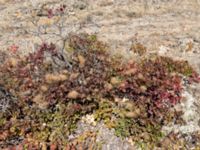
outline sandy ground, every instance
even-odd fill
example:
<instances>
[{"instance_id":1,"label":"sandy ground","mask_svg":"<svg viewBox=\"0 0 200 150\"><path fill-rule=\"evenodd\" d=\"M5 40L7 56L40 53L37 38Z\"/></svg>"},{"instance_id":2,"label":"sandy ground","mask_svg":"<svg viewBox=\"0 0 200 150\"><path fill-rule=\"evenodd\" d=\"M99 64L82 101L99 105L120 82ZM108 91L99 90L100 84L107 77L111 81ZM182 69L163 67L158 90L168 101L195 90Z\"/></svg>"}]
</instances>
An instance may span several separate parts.
<instances>
[{"instance_id":1,"label":"sandy ground","mask_svg":"<svg viewBox=\"0 0 200 150\"><path fill-rule=\"evenodd\" d=\"M36 45L44 41L56 43L61 49L63 46L65 41L70 33L78 33L85 32L95 34L103 41L104 41L110 45L114 53L123 53L125 56L130 54L129 49L132 43L136 41L136 40L144 45L148 49L148 53L158 53L162 55L173 57L175 59L181 59L188 60L191 65L194 66L197 71L200 72L200 0L114 0L42 0L0 0L0 50L9 50L9 47L14 45L19 47L20 52L25 54L36 49ZM200 104L199 85L194 85L191 87L187 87L186 92L184 96L187 98L186 103L181 104L182 109L186 110L185 118L188 122L187 126L180 127L178 131L187 132L199 131L200 118L195 116L200 116L199 108ZM62 16L56 15L51 18L47 18L47 10L51 9L54 10L62 4L66 5L65 13ZM166 127L165 130L173 130L177 127L170 126L172 127ZM187 108L185 104L189 105ZM193 129L186 129L191 127Z\"/></svg>"}]
</instances>

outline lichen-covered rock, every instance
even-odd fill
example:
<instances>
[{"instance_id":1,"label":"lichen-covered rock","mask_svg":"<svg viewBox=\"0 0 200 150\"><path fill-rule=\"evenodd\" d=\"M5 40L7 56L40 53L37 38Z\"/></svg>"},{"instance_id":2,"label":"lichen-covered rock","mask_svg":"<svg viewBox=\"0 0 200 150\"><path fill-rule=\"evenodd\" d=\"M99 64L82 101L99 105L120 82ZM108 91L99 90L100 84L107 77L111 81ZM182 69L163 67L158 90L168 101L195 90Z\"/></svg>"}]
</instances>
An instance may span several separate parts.
<instances>
[{"instance_id":1,"label":"lichen-covered rock","mask_svg":"<svg viewBox=\"0 0 200 150\"><path fill-rule=\"evenodd\" d=\"M8 113L8 114L12 112L14 110L15 110L17 102L16 98L13 97L11 93L6 90L1 84L0 87L0 113Z\"/></svg>"}]
</instances>

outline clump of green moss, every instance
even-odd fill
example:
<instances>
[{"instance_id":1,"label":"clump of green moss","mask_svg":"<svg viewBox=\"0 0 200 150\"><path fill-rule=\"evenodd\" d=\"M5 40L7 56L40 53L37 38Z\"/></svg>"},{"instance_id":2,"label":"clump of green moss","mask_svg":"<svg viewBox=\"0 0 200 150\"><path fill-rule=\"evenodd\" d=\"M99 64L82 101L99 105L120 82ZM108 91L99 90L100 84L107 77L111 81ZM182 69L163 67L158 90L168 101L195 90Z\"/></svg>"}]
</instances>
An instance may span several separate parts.
<instances>
[{"instance_id":1,"label":"clump of green moss","mask_svg":"<svg viewBox=\"0 0 200 150\"><path fill-rule=\"evenodd\" d=\"M134 142L138 144L142 142L143 144L150 145L153 143L155 145L159 143L163 136L163 134L161 131L161 126L160 124L151 122L145 114L145 109L143 110L137 107L134 103L130 102L116 102L102 101L104 102L100 103L99 107L95 112L95 117L96 121L103 120L105 124L108 128L114 128L115 130L115 134L120 137L123 138L127 137L131 138Z\"/></svg>"}]
</instances>

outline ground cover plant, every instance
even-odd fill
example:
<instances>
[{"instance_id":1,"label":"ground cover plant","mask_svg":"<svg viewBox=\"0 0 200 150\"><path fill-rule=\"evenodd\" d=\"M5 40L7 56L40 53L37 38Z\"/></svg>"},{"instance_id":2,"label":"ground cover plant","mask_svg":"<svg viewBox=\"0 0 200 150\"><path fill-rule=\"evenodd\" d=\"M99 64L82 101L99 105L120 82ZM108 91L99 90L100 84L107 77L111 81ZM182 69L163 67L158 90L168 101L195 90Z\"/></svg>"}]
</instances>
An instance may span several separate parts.
<instances>
[{"instance_id":1,"label":"ground cover plant","mask_svg":"<svg viewBox=\"0 0 200 150\"><path fill-rule=\"evenodd\" d=\"M181 122L180 113L173 109L176 104L181 102L182 82L183 78L189 82L199 82L199 76L188 63L184 61L176 61L167 57L156 56L149 58L145 58L136 62L133 58L124 64L121 58L109 57L108 46L102 42L98 41L95 35L80 34L69 37L65 51L60 51L55 44L42 43L36 51L26 56L19 56L16 51L8 58L5 53L1 52L2 61L0 68L0 144L1 148L15 147L22 148L29 148L72 149L76 148L68 141L68 136L76 130L76 124L81 118L87 114L94 114L96 122L103 121L110 128L114 128L117 136L124 137L129 137L136 143L140 145L147 145L152 148L158 146L164 135L161 131L162 126L174 120Z\"/></svg>"}]
</instances>

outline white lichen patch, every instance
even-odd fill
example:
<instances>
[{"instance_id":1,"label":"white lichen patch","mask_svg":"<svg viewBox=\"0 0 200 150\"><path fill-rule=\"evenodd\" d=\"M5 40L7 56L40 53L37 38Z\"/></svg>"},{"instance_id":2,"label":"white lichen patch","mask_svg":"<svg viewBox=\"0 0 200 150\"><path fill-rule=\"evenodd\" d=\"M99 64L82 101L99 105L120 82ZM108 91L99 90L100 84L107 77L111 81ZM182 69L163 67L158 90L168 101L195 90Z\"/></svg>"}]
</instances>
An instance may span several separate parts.
<instances>
[{"instance_id":1,"label":"white lichen patch","mask_svg":"<svg viewBox=\"0 0 200 150\"><path fill-rule=\"evenodd\" d=\"M198 97L193 96L193 94L185 89L183 93L182 92L183 102L176 106L176 109L182 110L183 112L182 118L185 122L185 124L183 125L176 124L172 123L168 125L163 127L163 131L166 133L169 133L173 131L173 132L178 133L193 133L197 131L200 131L199 121L200 119L200 115L198 111L199 110L198 101L199 101Z\"/></svg>"},{"instance_id":2,"label":"white lichen patch","mask_svg":"<svg viewBox=\"0 0 200 150\"><path fill-rule=\"evenodd\" d=\"M195 121L196 119L195 120L197 113L196 115L197 111L198 107L197 109L195 105L194 106L195 102L195 97L194 99L193 95L186 91L183 91L185 92L181 95L185 98L186 98L186 99L185 103L181 103L182 107L186 110L185 111L183 115L183 119L187 122Z\"/></svg>"},{"instance_id":3,"label":"white lichen patch","mask_svg":"<svg viewBox=\"0 0 200 150\"><path fill-rule=\"evenodd\" d=\"M167 54L169 50L169 48L165 46L161 45L159 48L158 53L160 56L163 56Z\"/></svg>"},{"instance_id":4,"label":"white lichen patch","mask_svg":"<svg viewBox=\"0 0 200 150\"><path fill-rule=\"evenodd\" d=\"M85 123L89 124L93 126L96 126L97 122L96 123L95 118L93 114L89 115L88 113L86 116L82 117L82 120L81 121Z\"/></svg>"}]
</instances>

